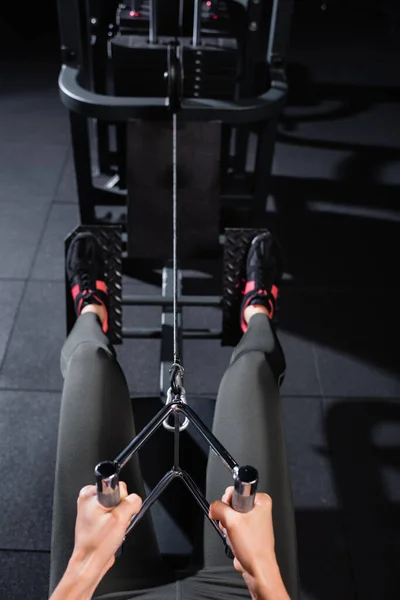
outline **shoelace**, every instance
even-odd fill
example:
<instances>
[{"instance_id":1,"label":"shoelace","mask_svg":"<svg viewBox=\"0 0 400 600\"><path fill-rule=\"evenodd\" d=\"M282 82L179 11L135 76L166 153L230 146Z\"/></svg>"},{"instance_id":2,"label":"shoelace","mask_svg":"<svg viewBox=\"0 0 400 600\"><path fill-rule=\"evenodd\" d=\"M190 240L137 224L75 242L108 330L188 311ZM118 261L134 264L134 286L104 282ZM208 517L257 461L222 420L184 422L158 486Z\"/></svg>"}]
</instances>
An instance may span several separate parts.
<instances>
[{"instance_id":1,"label":"shoelace","mask_svg":"<svg viewBox=\"0 0 400 600\"><path fill-rule=\"evenodd\" d=\"M86 290L90 290L92 286L91 286L89 278L89 275L87 271L88 270L79 270L77 274L80 279L82 287L82 291Z\"/></svg>"},{"instance_id":2,"label":"shoelace","mask_svg":"<svg viewBox=\"0 0 400 600\"><path fill-rule=\"evenodd\" d=\"M264 282L268 279L269 271L274 269L274 265L266 264L265 265L263 253L261 247L259 247L257 253L258 254L257 259L257 263L255 268L256 276L256 280ZM269 294L269 290L265 290L268 292ZM273 284L273 282L270 283Z\"/></svg>"}]
</instances>

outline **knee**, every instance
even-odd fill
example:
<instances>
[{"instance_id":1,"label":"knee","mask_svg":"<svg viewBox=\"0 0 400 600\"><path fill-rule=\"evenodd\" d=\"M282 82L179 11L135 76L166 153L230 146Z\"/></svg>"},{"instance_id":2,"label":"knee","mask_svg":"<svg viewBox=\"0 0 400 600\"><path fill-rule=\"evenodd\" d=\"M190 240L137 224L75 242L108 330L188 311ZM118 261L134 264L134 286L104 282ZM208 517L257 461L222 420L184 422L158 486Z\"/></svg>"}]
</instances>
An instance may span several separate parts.
<instances>
[{"instance_id":1,"label":"knee","mask_svg":"<svg viewBox=\"0 0 400 600\"><path fill-rule=\"evenodd\" d=\"M70 363L79 364L82 366L99 362L109 361L115 359L114 354L108 347L92 342L81 342L74 350L70 358Z\"/></svg>"}]
</instances>

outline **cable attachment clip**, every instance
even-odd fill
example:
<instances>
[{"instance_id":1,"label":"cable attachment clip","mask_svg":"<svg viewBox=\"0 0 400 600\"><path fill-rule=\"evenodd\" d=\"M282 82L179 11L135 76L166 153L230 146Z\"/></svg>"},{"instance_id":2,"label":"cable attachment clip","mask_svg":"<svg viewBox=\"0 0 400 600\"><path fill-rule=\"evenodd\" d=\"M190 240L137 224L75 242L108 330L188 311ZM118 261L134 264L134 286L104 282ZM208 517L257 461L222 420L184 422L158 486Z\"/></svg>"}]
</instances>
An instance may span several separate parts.
<instances>
[{"instance_id":1,"label":"cable attachment clip","mask_svg":"<svg viewBox=\"0 0 400 600\"><path fill-rule=\"evenodd\" d=\"M166 405L174 403L175 405L172 415L180 412L179 408L179 404L187 404L186 397L186 393L184 387L182 386L183 376L183 368L178 362L171 366L171 386L167 392ZM179 415L180 424L179 427L180 432L184 431L189 425L191 423L187 417L183 418L183 415ZM170 425L169 419L171 415L163 421L163 425L166 430L173 432L175 432L175 423Z\"/></svg>"},{"instance_id":2,"label":"cable attachment clip","mask_svg":"<svg viewBox=\"0 0 400 600\"><path fill-rule=\"evenodd\" d=\"M170 388L167 393L166 405L173 403L175 403L174 412L179 412L179 403L187 404L186 398L186 394L184 388L181 388L181 391L179 397L175 396ZM179 415L180 423L179 428L179 432L184 431L189 426L190 422L186 416L183 420L183 415ZM170 425L169 420L169 416L163 421L163 425L166 430L173 432L175 432L175 423Z\"/></svg>"},{"instance_id":3,"label":"cable attachment clip","mask_svg":"<svg viewBox=\"0 0 400 600\"><path fill-rule=\"evenodd\" d=\"M176 362L171 366L170 371L170 387L173 394L178 400L183 390L183 381L184 369L180 363Z\"/></svg>"}]
</instances>

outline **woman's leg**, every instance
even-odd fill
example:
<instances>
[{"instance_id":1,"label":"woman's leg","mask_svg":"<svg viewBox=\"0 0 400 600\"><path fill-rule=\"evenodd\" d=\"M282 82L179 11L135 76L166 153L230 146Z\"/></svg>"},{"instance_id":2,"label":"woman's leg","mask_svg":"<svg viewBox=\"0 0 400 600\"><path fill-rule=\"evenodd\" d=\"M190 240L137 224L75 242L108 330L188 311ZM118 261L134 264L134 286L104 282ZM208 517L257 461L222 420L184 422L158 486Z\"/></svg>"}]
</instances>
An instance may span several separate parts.
<instances>
[{"instance_id":1,"label":"woman's leg","mask_svg":"<svg viewBox=\"0 0 400 600\"><path fill-rule=\"evenodd\" d=\"M51 556L50 591L54 590L65 570L73 549L77 498L81 488L94 482L94 467L100 460L113 460L135 435L135 430L130 398L125 378L107 338L103 333L97 316L90 312L78 317L75 326L65 343L61 355L61 368L64 378L59 430L54 499ZM158 580L165 580L166 574L158 549L150 516L148 514L127 538L122 555L105 577L97 590L95 595L137 589L148 585L150 580L156 585ZM145 493L137 455L128 464L121 473L121 479L127 483L129 493L135 492L143 498Z\"/></svg>"},{"instance_id":2,"label":"woman's leg","mask_svg":"<svg viewBox=\"0 0 400 600\"><path fill-rule=\"evenodd\" d=\"M241 465L250 464L258 469L260 478L259 491L267 493L272 497L276 552L279 566L291 600L297 600L298 594L297 548L294 514L286 451L281 403L278 382L285 369L284 355L273 331L268 317L264 314L256 314L250 318L248 329L233 354L231 363L222 380L216 405L213 432ZM232 478L220 459L210 452L207 474L207 499L212 500L220 498L226 487L232 484ZM206 522L204 542L205 567L222 567L229 564L220 539Z\"/></svg>"}]
</instances>

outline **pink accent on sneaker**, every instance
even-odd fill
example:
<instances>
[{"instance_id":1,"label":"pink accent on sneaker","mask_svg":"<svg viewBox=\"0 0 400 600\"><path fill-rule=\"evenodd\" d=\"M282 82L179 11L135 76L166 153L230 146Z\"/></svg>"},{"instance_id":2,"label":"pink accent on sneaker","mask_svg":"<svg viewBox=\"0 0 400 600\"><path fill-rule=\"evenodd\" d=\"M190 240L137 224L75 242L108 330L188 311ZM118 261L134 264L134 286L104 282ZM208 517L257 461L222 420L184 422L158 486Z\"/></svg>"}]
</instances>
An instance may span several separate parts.
<instances>
[{"instance_id":1,"label":"pink accent on sneaker","mask_svg":"<svg viewBox=\"0 0 400 600\"><path fill-rule=\"evenodd\" d=\"M246 322L244 317L244 313L251 300L251 296L247 301L243 308L241 316L241 328L244 334L245 333L247 332L248 326Z\"/></svg>"},{"instance_id":2,"label":"pink accent on sneaker","mask_svg":"<svg viewBox=\"0 0 400 600\"><path fill-rule=\"evenodd\" d=\"M107 287L105 282L100 280L97 280L96 283L96 289L101 291L105 293L107 293Z\"/></svg>"},{"instance_id":3,"label":"pink accent on sneaker","mask_svg":"<svg viewBox=\"0 0 400 600\"><path fill-rule=\"evenodd\" d=\"M77 308L77 313L78 317L80 315L83 302L83 298L82 297L79 301Z\"/></svg>"},{"instance_id":4,"label":"pink accent on sneaker","mask_svg":"<svg viewBox=\"0 0 400 600\"><path fill-rule=\"evenodd\" d=\"M74 301L79 293L80 289L78 284L76 284L71 290L72 297Z\"/></svg>"},{"instance_id":5,"label":"pink accent on sneaker","mask_svg":"<svg viewBox=\"0 0 400 600\"><path fill-rule=\"evenodd\" d=\"M93 297L104 307L105 311L105 315L102 325L103 334L104 333L106 334L108 330L108 312L104 302L101 301L99 297L94 294L93 293Z\"/></svg>"},{"instance_id":6,"label":"pink accent on sneaker","mask_svg":"<svg viewBox=\"0 0 400 600\"><path fill-rule=\"evenodd\" d=\"M248 326L244 318L244 313L246 309L249 305L254 296L252 297L250 296L247 301L243 308L241 316L241 328L244 333L246 333ZM271 291L270 293L276 301L279 293L278 286L272 285ZM254 287L254 282L247 282L245 294L250 291L254 291L255 285ZM271 320L274 313L274 304L270 302L271 308L268 312L268 316ZM259 289L256 295L267 295L266 290ZM250 285L248 284L252 284L252 288ZM247 289L248 285L250 287Z\"/></svg>"},{"instance_id":7,"label":"pink accent on sneaker","mask_svg":"<svg viewBox=\"0 0 400 600\"><path fill-rule=\"evenodd\" d=\"M255 281L248 281L247 283L246 281L245 291L244 289L244 294L246 294L254 290L255 288Z\"/></svg>"}]
</instances>

